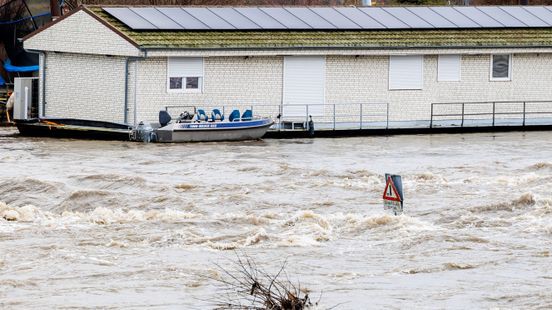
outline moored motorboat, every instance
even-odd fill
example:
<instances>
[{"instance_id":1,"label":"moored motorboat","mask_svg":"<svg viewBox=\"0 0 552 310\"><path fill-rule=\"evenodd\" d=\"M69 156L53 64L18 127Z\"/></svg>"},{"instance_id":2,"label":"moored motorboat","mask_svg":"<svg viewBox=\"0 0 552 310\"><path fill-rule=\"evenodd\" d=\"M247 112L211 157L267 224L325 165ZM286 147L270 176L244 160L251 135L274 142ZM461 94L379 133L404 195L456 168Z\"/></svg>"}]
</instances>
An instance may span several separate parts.
<instances>
[{"instance_id":1,"label":"moored motorboat","mask_svg":"<svg viewBox=\"0 0 552 310\"><path fill-rule=\"evenodd\" d=\"M260 139L274 123L271 119L252 115L252 111L248 110L240 117L239 111L235 110L229 115L228 120L225 120L218 110L214 110L211 117L207 117L203 111L199 109L194 115L184 114L172 123L167 111L161 111L159 122L161 126L153 131L152 140L158 142L190 142L213 141L225 141L248 140Z\"/></svg>"}]
</instances>

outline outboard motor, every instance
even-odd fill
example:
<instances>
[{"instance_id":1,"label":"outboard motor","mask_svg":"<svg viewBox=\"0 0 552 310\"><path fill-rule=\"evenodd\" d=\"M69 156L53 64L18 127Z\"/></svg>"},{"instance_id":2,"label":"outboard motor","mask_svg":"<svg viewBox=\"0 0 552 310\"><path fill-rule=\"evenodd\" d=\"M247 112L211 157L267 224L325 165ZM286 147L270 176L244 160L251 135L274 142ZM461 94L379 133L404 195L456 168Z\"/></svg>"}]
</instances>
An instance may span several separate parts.
<instances>
[{"instance_id":1,"label":"outboard motor","mask_svg":"<svg viewBox=\"0 0 552 310\"><path fill-rule=\"evenodd\" d=\"M152 126L148 123L140 122L134 131L134 140L139 141L141 141L145 143L148 143L155 140L155 137Z\"/></svg>"},{"instance_id":2,"label":"outboard motor","mask_svg":"<svg viewBox=\"0 0 552 310\"><path fill-rule=\"evenodd\" d=\"M172 119L170 115L167 111L163 110L160 110L159 113L159 119L160 127L163 127L167 125L171 120Z\"/></svg>"}]
</instances>

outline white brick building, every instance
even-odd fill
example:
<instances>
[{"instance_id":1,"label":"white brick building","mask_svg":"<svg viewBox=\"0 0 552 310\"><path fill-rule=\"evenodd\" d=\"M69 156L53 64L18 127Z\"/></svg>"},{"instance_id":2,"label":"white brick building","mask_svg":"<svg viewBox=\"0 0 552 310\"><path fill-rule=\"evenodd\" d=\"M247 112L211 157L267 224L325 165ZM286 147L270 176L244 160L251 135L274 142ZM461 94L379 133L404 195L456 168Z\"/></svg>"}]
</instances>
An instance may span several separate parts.
<instances>
[{"instance_id":1,"label":"white brick building","mask_svg":"<svg viewBox=\"0 0 552 310\"><path fill-rule=\"evenodd\" d=\"M132 123L143 120L155 122L159 110L169 106L196 106L208 109L222 106L243 108L253 104L256 114L275 117L283 111L285 117L304 117L305 109L290 105L308 105L315 120L328 121L335 110L342 121L358 121L362 102L389 104L389 121L427 123L431 117L431 104L445 102L552 101L552 26L497 27L487 27L459 29L390 29L368 30L358 29L336 30L282 30L244 31L215 29L199 31L189 30L134 30L99 7L84 7L25 38L24 48L41 53L41 99L43 115L47 117L64 117ZM364 122L383 120L369 113L381 115L385 105L362 106ZM540 103L530 109L552 111L552 104ZM474 105L471 112L488 111L491 105ZM511 111L519 111L519 105L512 102ZM537 11L533 16L546 23ZM504 104L496 109L506 109Z\"/></svg>"}]
</instances>

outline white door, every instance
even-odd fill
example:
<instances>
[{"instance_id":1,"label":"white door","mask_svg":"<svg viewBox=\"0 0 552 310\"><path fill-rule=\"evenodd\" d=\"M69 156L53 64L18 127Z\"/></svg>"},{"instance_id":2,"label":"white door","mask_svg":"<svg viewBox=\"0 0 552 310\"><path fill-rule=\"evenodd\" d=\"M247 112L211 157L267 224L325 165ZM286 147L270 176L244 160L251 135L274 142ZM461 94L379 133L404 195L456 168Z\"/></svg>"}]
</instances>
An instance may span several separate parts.
<instances>
[{"instance_id":1,"label":"white door","mask_svg":"<svg viewBox=\"0 0 552 310\"><path fill-rule=\"evenodd\" d=\"M285 56L284 61L283 101L283 116L286 117L292 116L301 117L307 117L307 105L309 115L318 116L322 116L325 108L321 105L325 103L325 56Z\"/></svg>"}]
</instances>

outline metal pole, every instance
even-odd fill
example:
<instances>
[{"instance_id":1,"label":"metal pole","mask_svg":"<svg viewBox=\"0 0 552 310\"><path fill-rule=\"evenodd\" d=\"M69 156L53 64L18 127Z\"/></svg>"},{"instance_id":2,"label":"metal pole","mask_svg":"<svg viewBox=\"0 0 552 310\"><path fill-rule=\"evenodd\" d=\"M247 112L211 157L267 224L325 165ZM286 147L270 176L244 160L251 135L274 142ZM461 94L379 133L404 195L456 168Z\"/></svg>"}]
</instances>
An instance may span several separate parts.
<instances>
[{"instance_id":1,"label":"metal pole","mask_svg":"<svg viewBox=\"0 0 552 310\"><path fill-rule=\"evenodd\" d=\"M336 130L336 106L337 105L333 104L333 130Z\"/></svg>"},{"instance_id":2,"label":"metal pole","mask_svg":"<svg viewBox=\"0 0 552 310\"><path fill-rule=\"evenodd\" d=\"M386 103L386 129L389 129L389 103Z\"/></svg>"},{"instance_id":3,"label":"metal pole","mask_svg":"<svg viewBox=\"0 0 552 310\"><path fill-rule=\"evenodd\" d=\"M360 107L360 128L362 131L363 119L363 105L361 102Z\"/></svg>"},{"instance_id":4,"label":"metal pole","mask_svg":"<svg viewBox=\"0 0 552 310\"><path fill-rule=\"evenodd\" d=\"M430 120L430 124L429 128L432 128L433 118L434 105L432 102L431 107L431 113Z\"/></svg>"},{"instance_id":5,"label":"metal pole","mask_svg":"<svg viewBox=\"0 0 552 310\"><path fill-rule=\"evenodd\" d=\"M526 102L523 102L523 122L522 126L525 126L526 120Z\"/></svg>"},{"instance_id":6,"label":"metal pole","mask_svg":"<svg viewBox=\"0 0 552 310\"><path fill-rule=\"evenodd\" d=\"M134 79L133 100L134 98L133 117L133 126L136 127L137 125L137 79L138 75L137 74L138 70L138 66L139 60L135 61Z\"/></svg>"},{"instance_id":7,"label":"metal pole","mask_svg":"<svg viewBox=\"0 0 552 310\"><path fill-rule=\"evenodd\" d=\"M305 124L308 124L309 119L308 121L309 110L309 106L307 103L306 108L306 118L305 122L306 120ZM306 126L305 127L306 129Z\"/></svg>"},{"instance_id":8,"label":"metal pole","mask_svg":"<svg viewBox=\"0 0 552 310\"><path fill-rule=\"evenodd\" d=\"M493 116L492 120L492 124L493 128L495 125L495 107L496 103L495 102L491 103L493 104L493 113L492 118Z\"/></svg>"},{"instance_id":9,"label":"metal pole","mask_svg":"<svg viewBox=\"0 0 552 310\"><path fill-rule=\"evenodd\" d=\"M465 103L462 103L462 114L461 127L463 127L464 123L464 117L465 107Z\"/></svg>"},{"instance_id":10,"label":"metal pole","mask_svg":"<svg viewBox=\"0 0 552 310\"><path fill-rule=\"evenodd\" d=\"M280 104L278 108L279 112L280 118L278 118L278 122L279 124L278 128L280 128L277 130L281 131L282 122L283 116L284 118L282 111L283 113L283 104Z\"/></svg>"}]
</instances>

